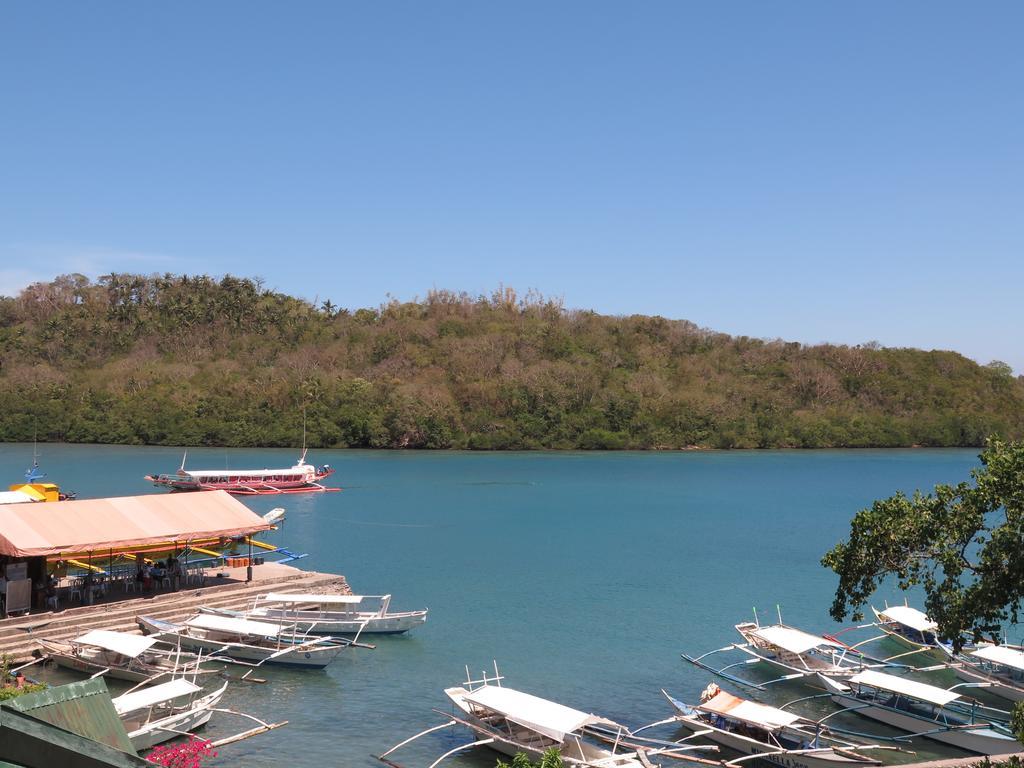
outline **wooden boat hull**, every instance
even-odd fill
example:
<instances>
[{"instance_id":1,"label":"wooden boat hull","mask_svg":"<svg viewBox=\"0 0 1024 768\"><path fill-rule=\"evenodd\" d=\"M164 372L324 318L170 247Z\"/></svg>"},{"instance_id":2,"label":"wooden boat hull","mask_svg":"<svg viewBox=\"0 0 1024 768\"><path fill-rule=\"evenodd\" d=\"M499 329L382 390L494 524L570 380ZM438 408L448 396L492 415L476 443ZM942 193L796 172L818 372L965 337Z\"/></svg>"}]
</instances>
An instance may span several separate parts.
<instances>
[{"instance_id":1,"label":"wooden boat hull","mask_svg":"<svg viewBox=\"0 0 1024 768\"><path fill-rule=\"evenodd\" d=\"M182 648L193 652L222 657L226 657L244 662L305 668L322 669L332 662L347 646L341 645L326 644L316 647L297 648L287 653L276 655L283 647L258 646L240 643L231 643L194 636L173 625L139 615L136 620L145 634L157 634L174 638L174 644L180 643Z\"/></svg>"},{"instance_id":2,"label":"wooden boat hull","mask_svg":"<svg viewBox=\"0 0 1024 768\"><path fill-rule=\"evenodd\" d=\"M1024 747L1011 737L1001 734L994 730L986 728L970 729L956 729L936 731L944 725L933 719L911 713L872 704L855 696L833 693L832 700L841 706L855 708L856 713L913 734L922 734L927 738L954 746L980 755L998 755L1021 751ZM924 734L933 730L937 732Z\"/></svg>"}]
</instances>

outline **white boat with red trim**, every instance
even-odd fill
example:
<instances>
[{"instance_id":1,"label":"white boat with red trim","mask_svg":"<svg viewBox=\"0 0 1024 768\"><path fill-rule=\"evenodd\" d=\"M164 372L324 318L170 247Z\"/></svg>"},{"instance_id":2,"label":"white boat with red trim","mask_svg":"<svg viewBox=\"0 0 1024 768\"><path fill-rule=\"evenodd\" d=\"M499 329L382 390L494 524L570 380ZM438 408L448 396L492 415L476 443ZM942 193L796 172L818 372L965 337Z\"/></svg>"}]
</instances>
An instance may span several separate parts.
<instances>
[{"instance_id":1,"label":"white boat with red trim","mask_svg":"<svg viewBox=\"0 0 1024 768\"><path fill-rule=\"evenodd\" d=\"M270 495L288 493L340 491L340 488L327 488L320 482L336 472L328 463L317 467L306 462L306 450L302 454L296 464L290 468L249 470L185 470L186 453L178 470L173 474L151 474L144 477L156 486L167 488L172 491L224 490L234 495Z\"/></svg>"}]
</instances>

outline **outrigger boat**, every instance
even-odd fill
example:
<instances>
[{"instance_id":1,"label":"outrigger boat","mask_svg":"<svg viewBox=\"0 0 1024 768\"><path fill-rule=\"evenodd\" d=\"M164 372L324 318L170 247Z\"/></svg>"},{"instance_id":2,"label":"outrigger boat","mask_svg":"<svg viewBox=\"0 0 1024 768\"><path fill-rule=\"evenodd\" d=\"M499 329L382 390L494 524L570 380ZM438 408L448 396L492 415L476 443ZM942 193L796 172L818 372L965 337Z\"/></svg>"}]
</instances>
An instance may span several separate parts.
<instances>
[{"instance_id":1,"label":"outrigger boat","mask_svg":"<svg viewBox=\"0 0 1024 768\"><path fill-rule=\"evenodd\" d=\"M156 745L197 729L209 721L228 686L227 682L214 691L197 696L203 688L181 677L168 682L126 693L111 700L124 725L133 746L137 751L148 749Z\"/></svg>"},{"instance_id":2,"label":"outrigger boat","mask_svg":"<svg viewBox=\"0 0 1024 768\"><path fill-rule=\"evenodd\" d=\"M153 648L159 639L106 630L93 630L72 640L64 641L42 639L38 641L44 654L59 666L94 676L102 675L127 681L140 682L176 673L213 673L217 670L199 670L197 657L191 654Z\"/></svg>"},{"instance_id":3,"label":"outrigger boat","mask_svg":"<svg viewBox=\"0 0 1024 768\"><path fill-rule=\"evenodd\" d=\"M205 607L204 612L282 624L294 627L297 632L312 634L346 635L371 634L398 634L406 632L426 622L428 610L389 612L392 595L372 596L268 593L255 597L252 608L241 612Z\"/></svg>"},{"instance_id":4,"label":"outrigger boat","mask_svg":"<svg viewBox=\"0 0 1024 768\"><path fill-rule=\"evenodd\" d=\"M180 624L139 615L136 620L144 633L188 650L207 654L208 659L227 660L252 666L269 664L323 669L348 647L356 643L352 640L321 637L309 638L287 630L280 624L205 614L196 614Z\"/></svg>"},{"instance_id":5,"label":"outrigger boat","mask_svg":"<svg viewBox=\"0 0 1024 768\"><path fill-rule=\"evenodd\" d=\"M759 758L786 768L849 768L881 765L881 761L859 754L858 750L883 748L876 745L860 745L838 739L826 728L792 713L734 696L712 683L702 692L700 705L691 706L662 691L677 714L671 721L724 747L739 753L743 756L726 763L728 767L750 759ZM661 721L646 727L665 724Z\"/></svg>"},{"instance_id":6,"label":"outrigger boat","mask_svg":"<svg viewBox=\"0 0 1024 768\"><path fill-rule=\"evenodd\" d=\"M289 493L338 491L342 489L325 487L319 482L336 472L333 468L326 464L316 467L306 462L305 448L295 466L287 469L233 470L185 470L186 452L176 474L148 474L144 478L156 486L168 488L172 491L188 491L223 490L236 495L269 495Z\"/></svg>"},{"instance_id":7,"label":"outrigger boat","mask_svg":"<svg viewBox=\"0 0 1024 768\"><path fill-rule=\"evenodd\" d=\"M215 712L241 717L258 723L257 727L213 741L210 746L217 747L236 742L282 726L288 722L269 723L246 713L218 707L228 685L227 681L218 689L204 693L192 678L191 682L184 678L176 678L168 682L139 690L142 684L111 701L125 728L133 747L140 752L171 739L193 732L207 723Z\"/></svg>"},{"instance_id":8,"label":"outrigger boat","mask_svg":"<svg viewBox=\"0 0 1024 768\"><path fill-rule=\"evenodd\" d=\"M557 749L564 764L580 768L651 768L650 758L658 755L679 756L684 753L709 748L692 745L673 744L669 746L643 747L632 743L628 729L614 721L575 709L501 685L502 678L495 665L495 675L491 678L485 673L481 680L471 680L467 667L467 681L464 685L444 689L456 713L446 722L423 731L401 742L380 755L378 759L394 768L402 768L387 758L396 750L427 734L458 725L471 729L477 739L449 750L431 764L432 768L448 757L464 750L485 745L505 755L513 756L521 752L536 760L549 749ZM611 749L599 745L598 741L611 742Z\"/></svg>"},{"instance_id":9,"label":"outrigger boat","mask_svg":"<svg viewBox=\"0 0 1024 768\"><path fill-rule=\"evenodd\" d=\"M757 622L742 622L734 626L746 642L733 644L694 657L685 653L681 654L685 660L724 678L745 686L763 689L768 685L784 681L803 680L822 689L824 678L847 678L868 667L889 666L889 661L871 657L833 638L812 634L782 623L780 614L779 623L764 626ZM729 669L762 661L786 673L778 678L762 682L745 679L729 674ZM705 658L714 654L733 650L751 657L718 669L704 662Z\"/></svg>"},{"instance_id":10,"label":"outrigger boat","mask_svg":"<svg viewBox=\"0 0 1024 768\"><path fill-rule=\"evenodd\" d=\"M928 656L940 662L949 662L953 655L952 644L943 642L937 635L938 625L923 612L907 605L901 606L887 606L881 611L871 607L877 621L874 625L888 636L916 653Z\"/></svg>"},{"instance_id":11,"label":"outrigger boat","mask_svg":"<svg viewBox=\"0 0 1024 768\"><path fill-rule=\"evenodd\" d=\"M963 696L952 688L946 689L873 670L865 670L844 681L824 679L833 701L845 708L834 714L851 711L910 733L912 737L920 736L955 746L981 755L996 755L1018 752L1024 749L1005 726L976 718L979 709L988 709L972 699L964 703L970 706L965 709L954 708L954 702L961 702Z\"/></svg>"},{"instance_id":12,"label":"outrigger boat","mask_svg":"<svg viewBox=\"0 0 1024 768\"><path fill-rule=\"evenodd\" d=\"M985 684L988 691L999 697L1013 702L1024 701L1024 653L1020 648L1005 645L979 644L978 646L957 656L955 664L951 665L957 677L966 681Z\"/></svg>"}]
</instances>

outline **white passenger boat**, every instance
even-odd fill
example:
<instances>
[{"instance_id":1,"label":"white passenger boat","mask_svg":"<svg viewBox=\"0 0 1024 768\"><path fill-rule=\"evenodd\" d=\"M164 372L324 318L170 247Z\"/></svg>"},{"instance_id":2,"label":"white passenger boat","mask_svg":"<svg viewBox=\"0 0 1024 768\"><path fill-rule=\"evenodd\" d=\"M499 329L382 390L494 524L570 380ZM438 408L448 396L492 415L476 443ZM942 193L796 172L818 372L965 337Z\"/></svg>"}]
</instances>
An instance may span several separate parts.
<instances>
[{"instance_id":1,"label":"white passenger boat","mask_svg":"<svg viewBox=\"0 0 1024 768\"><path fill-rule=\"evenodd\" d=\"M203 693L201 687L183 678L177 678L172 681L130 692L112 699L113 705L124 725L133 746L138 751L148 749L156 745L197 729L208 722L228 686L227 682L213 692Z\"/></svg>"},{"instance_id":2,"label":"white passenger boat","mask_svg":"<svg viewBox=\"0 0 1024 768\"><path fill-rule=\"evenodd\" d=\"M873 670L865 670L844 681L824 679L834 702L859 715L877 720L912 734L948 744L982 755L996 755L1024 751L1024 745L1018 743L1006 728L978 718L974 715L981 707L974 701L963 701L961 694L951 689L945 689ZM969 705L969 709L963 710L951 708L955 701Z\"/></svg>"},{"instance_id":3,"label":"white passenger boat","mask_svg":"<svg viewBox=\"0 0 1024 768\"><path fill-rule=\"evenodd\" d=\"M172 491L224 490L234 495L271 495L287 493L336 491L341 489L324 487L321 482L336 471L328 465L316 467L306 462L306 452L304 448L299 459L291 468L235 470L186 470L184 456L180 467L175 474L153 473L144 477L156 486L167 488Z\"/></svg>"},{"instance_id":4,"label":"white passenger boat","mask_svg":"<svg viewBox=\"0 0 1024 768\"><path fill-rule=\"evenodd\" d=\"M323 669L350 645L350 641L325 637L308 638L288 631L280 624L198 613L180 624L143 616L137 617L138 624L146 634L156 636L188 650L202 653L208 657L227 657L238 662L253 665L269 664Z\"/></svg>"},{"instance_id":5,"label":"white passenger boat","mask_svg":"<svg viewBox=\"0 0 1024 768\"><path fill-rule=\"evenodd\" d=\"M407 611L390 611L391 595L376 596L268 593L257 597L249 611L239 612L217 609L204 609L208 612L282 624L294 627L295 631L302 633L341 635L379 634L398 634L406 632L426 622L427 610Z\"/></svg>"},{"instance_id":6,"label":"white passenger boat","mask_svg":"<svg viewBox=\"0 0 1024 768\"><path fill-rule=\"evenodd\" d=\"M860 754L857 750L879 747L875 745L859 745L833 737L827 729L792 713L731 695L712 683L703 692L700 704L692 707L662 691L676 712L675 722L684 728L744 756L755 756L785 768L853 768L857 766L878 766L882 762Z\"/></svg>"},{"instance_id":7,"label":"white passenger boat","mask_svg":"<svg viewBox=\"0 0 1024 768\"><path fill-rule=\"evenodd\" d=\"M108 630L92 630L72 640L65 641L46 639L38 640L44 654L62 667L94 676L101 675L128 681L139 682L170 675L174 673L195 672L197 667L197 657L192 654L154 648L158 639Z\"/></svg>"},{"instance_id":8,"label":"white passenger boat","mask_svg":"<svg viewBox=\"0 0 1024 768\"><path fill-rule=\"evenodd\" d=\"M587 768L652 768L650 758L660 755L679 757L684 753L707 748L698 746L675 744L664 747L639 747L632 742L628 729L616 722L513 689L501 686L496 667L494 677L484 676L482 680L471 680L467 669L467 683L444 690L457 712L450 721L423 731L384 752L377 758L392 766L397 766L387 757L398 749L429 733L460 724L474 732L475 740L451 749L431 764L432 768L446 758L469 748L485 745L503 754L513 756L521 752L536 760L551 748L558 751L564 764ZM598 739L614 743L611 749L599 744Z\"/></svg>"},{"instance_id":9,"label":"white passenger boat","mask_svg":"<svg viewBox=\"0 0 1024 768\"><path fill-rule=\"evenodd\" d=\"M953 665L954 672L960 679L971 682L984 684L987 691L1009 701L1024 701L1024 653L1019 648L1005 645L981 644L957 656L957 664Z\"/></svg>"}]
</instances>

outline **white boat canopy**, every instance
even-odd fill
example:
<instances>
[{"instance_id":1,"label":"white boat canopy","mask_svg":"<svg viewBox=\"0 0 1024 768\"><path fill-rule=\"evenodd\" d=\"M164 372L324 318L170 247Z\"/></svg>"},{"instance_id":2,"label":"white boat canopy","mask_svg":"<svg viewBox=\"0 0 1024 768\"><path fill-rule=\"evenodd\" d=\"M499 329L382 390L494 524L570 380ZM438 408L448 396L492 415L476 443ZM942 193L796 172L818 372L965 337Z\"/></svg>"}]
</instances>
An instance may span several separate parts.
<instances>
[{"instance_id":1,"label":"white boat canopy","mask_svg":"<svg viewBox=\"0 0 1024 768\"><path fill-rule=\"evenodd\" d=\"M708 701L700 705L698 709L708 712L743 721L750 724L772 730L791 725L802 720L801 716L775 708L739 698L725 692L720 692Z\"/></svg>"},{"instance_id":2,"label":"white boat canopy","mask_svg":"<svg viewBox=\"0 0 1024 768\"><path fill-rule=\"evenodd\" d=\"M206 614L199 614L184 622L188 626L243 635L252 635L274 638L281 634L282 627L277 624L230 617Z\"/></svg>"},{"instance_id":3,"label":"white boat canopy","mask_svg":"<svg viewBox=\"0 0 1024 768\"><path fill-rule=\"evenodd\" d=\"M187 476L194 479L205 478L216 478L221 479L235 477L256 477L297 474L313 467L309 465L296 465L289 468L270 469L230 470L186 470L184 475L177 475L181 477Z\"/></svg>"},{"instance_id":4,"label":"white boat canopy","mask_svg":"<svg viewBox=\"0 0 1024 768\"><path fill-rule=\"evenodd\" d=\"M463 697L466 701L499 714L512 721L529 729L543 734L559 742L563 741L566 734L571 733L586 725L603 724L618 728L618 724L610 720L567 707L563 705L512 689L498 686L485 685Z\"/></svg>"},{"instance_id":5,"label":"white boat canopy","mask_svg":"<svg viewBox=\"0 0 1024 768\"><path fill-rule=\"evenodd\" d=\"M866 670L851 677L850 682L861 684L918 699L941 706L960 698L959 694L949 690L900 677L871 670Z\"/></svg>"},{"instance_id":6,"label":"white boat canopy","mask_svg":"<svg viewBox=\"0 0 1024 768\"><path fill-rule=\"evenodd\" d=\"M771 625L750 629L750 634L772 645L795 654L801 654L818 647L830 647L843 648L841 644L826 639L794 628L780 625Z\"/></svg>"},{"instance_id":7,"label":"white boat canopy","mask_svg":"<svg viewBox=\"0 0 1024 768\"><path fill-rule=\"evenodd\" d=\"M1024 653L1018 650L1006 646L984 645L968 653L971 656L1004 666L1019 670L1024 670Z\"/></svg>"},{"instance_id":8,"label":"white boat canopy","mask_svg":"<svg viewBox=\"0 0 1024 768\"><path fill-rule=\"evenodd\" d=\"M179 678L168 682L121 695L112 699L115 709L119 715L191 694L201 690L200 686L183 679Z\"/></svg>"},{"instance_id":9,"label":"white boat canopy","mask_svg":"<svg viewBox=\"0 0 1024 768\"><path fill-rule=\"evenodd\" d=\"M915 608L907 606L892 606L878 613L884 619L904 625L910 628L921 632L937 630L937 624L929 619L925 613Z\"/></svg>"},{"instance_id":10,"label":"white boat canopy","mask_svg":"<svg viewBox=\"0 0 1024 768\"><path fill-rule=\"evenodd\" d=\"M107 630L93 630L83 635L75 638L74 642L84 645L101 648L131 658L136 658L156 643L159 638L142 636Z\"/></svg>"},{"instance_id":11,"label":"white boat canopy","mask_svg":"<svg viewBox=\"0 0 1024 768\"><path fill-rule=\"evenodd\" d=\"M349 595L321 595L309 593L272 593L261 595L256 599L260 602L271 603L314 604L357 604L363 601L363 596Z\"/></svg>"}]
</instances>

